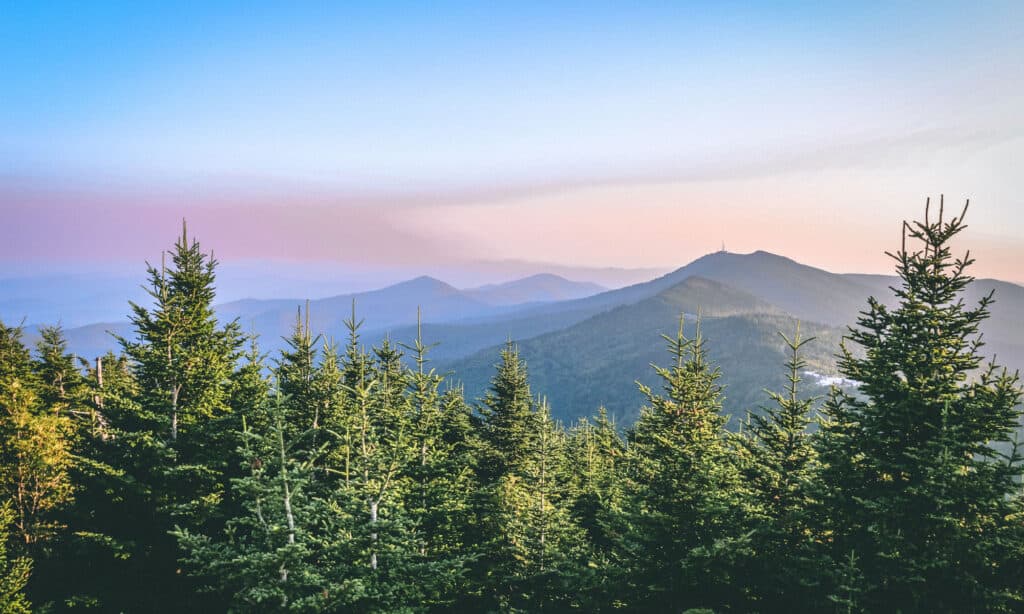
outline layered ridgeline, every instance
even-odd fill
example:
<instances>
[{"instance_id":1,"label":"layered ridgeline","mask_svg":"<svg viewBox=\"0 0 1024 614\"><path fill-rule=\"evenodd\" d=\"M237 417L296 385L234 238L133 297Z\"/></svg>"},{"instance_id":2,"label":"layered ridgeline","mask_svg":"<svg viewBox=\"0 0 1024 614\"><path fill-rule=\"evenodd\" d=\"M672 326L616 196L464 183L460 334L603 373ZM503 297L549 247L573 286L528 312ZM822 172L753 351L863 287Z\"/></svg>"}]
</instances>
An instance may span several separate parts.
<instances>
[{"instance_id":1,"label":"layered ridgeline","mask_svg":"<svg viewBox=\"0 0 1024 614\"><path fill-rule=\"evenodd\" d=\"M798 319L749 293L694 275L644 300L605 311L572 326L518 342L520 354L530 367L534 390L547 396L556 415L568 421L591 414L598 407L603 407L621 424L632 424L644 399L636 393L634 381L654 387L658 377L649 366L660 361L665 351L657 341L664 335L674 335L682 318L686 335L693 337L698 323L707 342L708 359L722 368L726 413L739 415L762 400L764 388L777 389L784 383L784 375L777 367L785 360L784 345L777 332L795 330ZM804 323L804 333L816 339L804 349L808 371L823 374L835 372L834 355L843 331L816 323ZM483 395L493 369L495 350L489 348L445 365L457 381L463 382L469 397Z\"/></svg>"},{"instance_id":2,"label":"layered ridgeline","mask_svg":"<svg viewBox=\"0 0 1024 614\"><path fill-rule=\"evenodd\" d=\"M395 328L407 332L421 312L432 322L469 322L483 319L504 321L513 314L546 302L570 300L602 292L606 289L594 283L572 281L555 275L539 274L505 283L465 289L459 289L435 278L423 276L377 290L339 295L308 301L304 299L247 299L218 304L214 310L221 321L237 320L245 332L257 334L266 350L275 351L285 347L284 338L291 333L299 307L309 314L311 329L327 338L342 339L345 333L343 321L351 315L353 304L367 319L365 334L378 339ZM71 349L80 356L96 356L115 349L117 345L110 333L121 335L131 330L129 322L103 322L67 328L66 333ZM18 320L31 314L19 314Z\"/></svg>"},{"instance_id":3,"label":"layered ridgeline","mask_svg":"<svg viewBox=\"0 0 1024 614\"><path fill-rule=\"evenodd\" d=\"M449 375L452 385L463 385L470 400L482 395L502 346L509 338L519 343L522 356L534 369L534 391L548 397L555 417L568 421L586 415L603 405L624 424L633 421L642 401L632 388L634 381L653 382L649 364L657 359L659 335L675 331L681 314L691 326L701 312L710 357L724 368L725 412L739 416L768 389L782 383L777 369L784 347L776 333L793 330L797 319L816 340L804 348L809 361L807 383L821 382L819 393L824 393L836 372L835 356L846 325L855 320L870 295L885 304L893 304L895 277L832 273L763 251L745 255L717 251L652 281L600 293L599 287L546 274L498 285L463 290L426 276L379 290L310 301L310 329L325 340L345 338L343 321L351 316L353 304L364 322L363 337L370 344L387 338L408 344L417 335L416 315L422 313L422 335L433 347L432 366ZM1012 367L1024 366L1024 329L1018 325L1017 314L1024 312L1024 287L996 280L980 279L966 290L966 300L976 300L994 290L997 296L990 319L983 324L987 351ZM216 307L221 320L237 318L243 331L257 333L264 351L278 351L295 326L297 310L306 303L298 299L236 301ZM128 323L91 325L67 330L70 350L78 355L92 357L116 348L109 331L125 335Z\"/></svg>"}]
</instances>

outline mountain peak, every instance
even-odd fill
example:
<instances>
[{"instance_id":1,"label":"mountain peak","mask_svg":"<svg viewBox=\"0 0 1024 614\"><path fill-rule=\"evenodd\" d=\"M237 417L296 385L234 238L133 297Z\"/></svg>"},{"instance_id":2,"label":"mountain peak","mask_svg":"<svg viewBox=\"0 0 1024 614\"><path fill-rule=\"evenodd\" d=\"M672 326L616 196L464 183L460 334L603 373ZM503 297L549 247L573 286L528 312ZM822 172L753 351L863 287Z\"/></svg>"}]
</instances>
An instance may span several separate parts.
<instances>
[{"instance_id":1,"label":"mountain peak","mask_svg":"<svg viewBox=\"0 0 1024 614\"><path fill-rule=\"evenodd\" d=\"M512 305L517 304L560 301L590 296L607 290L603 287L589 282L577 282L552 273L539 273L530 276L498 284L490 284L466 290L467 294L490 304Z\"/></svg>"},{"instance_id":2,"label":"mountain peak","mask_svg":"<svg viewBox=\"0 0 1024 614\"><path fill-rule=\"evenodd\" d=\"M423 291L459 292L456 288L448 283L433 277L427 275L423 275L409 280L404 281L382 289L383 290L399 289Z\"/></svg>"}]
</instances>

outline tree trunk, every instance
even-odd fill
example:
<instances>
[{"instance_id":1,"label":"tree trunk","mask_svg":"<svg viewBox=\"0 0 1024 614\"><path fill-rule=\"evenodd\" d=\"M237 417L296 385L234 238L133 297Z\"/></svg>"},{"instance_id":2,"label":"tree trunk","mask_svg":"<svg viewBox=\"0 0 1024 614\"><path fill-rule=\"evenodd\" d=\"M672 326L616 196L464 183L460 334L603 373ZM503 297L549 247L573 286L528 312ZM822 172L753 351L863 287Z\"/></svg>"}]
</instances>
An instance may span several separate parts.
<instances>
[{"instance_id":1,"label":"tree trunk","mask_svg":"<svg viewBox=\"0 0 1024 614\"><path fill-rule=\"evenodd\" d=\"M378 501L370 501L370 518L371 526L375 526L377 522L378 508ZM370 563L371 569L376 570L377 568L377 555L375 550L371 551ZM375 544L378 538L377 532L371 532L371 539Z\"/></svg>"}]
</instances>

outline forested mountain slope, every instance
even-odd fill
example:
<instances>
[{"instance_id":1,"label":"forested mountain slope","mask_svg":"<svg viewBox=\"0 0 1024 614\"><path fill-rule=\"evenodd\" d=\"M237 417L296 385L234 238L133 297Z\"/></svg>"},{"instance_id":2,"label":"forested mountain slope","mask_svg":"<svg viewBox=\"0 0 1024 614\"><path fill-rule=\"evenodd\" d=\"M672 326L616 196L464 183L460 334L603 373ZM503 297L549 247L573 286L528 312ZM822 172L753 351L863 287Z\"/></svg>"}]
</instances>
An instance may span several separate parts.
<instances>
[{"instance_id":1,"label":"forested mountain slope","mask_svg":"<svg viewBox=\"0 0 1024 614\"><path fill-rule=\"evenodd\" d=\"M701 277L691 277L645 300L602 313L570 327L518 342L520 354L529 366L534 392L548 397L555 415L566 421L592 414L602 405L623 424L633 423L642 400L634 381L654 386L657 377L649 365L661 361L665 350L662 335L675 335L681 314L686 314L686 334L693 336L697 311L701 312L701 326L711 360L722 368L726 411L741 415L761 402L763 388L781 386L783 373L778 367L784 360L785 345L777 332L793 333L798 319L750 294ZM443 370L454 373L453 379L465 385L467 398L482 396L498 355L498 347L483 350L465 359L443 362ZM810 368L820 372L832 372L841 329L812 323L803 323L803 335L818 337L805 348Z\"/></svg>"}]
</instances>

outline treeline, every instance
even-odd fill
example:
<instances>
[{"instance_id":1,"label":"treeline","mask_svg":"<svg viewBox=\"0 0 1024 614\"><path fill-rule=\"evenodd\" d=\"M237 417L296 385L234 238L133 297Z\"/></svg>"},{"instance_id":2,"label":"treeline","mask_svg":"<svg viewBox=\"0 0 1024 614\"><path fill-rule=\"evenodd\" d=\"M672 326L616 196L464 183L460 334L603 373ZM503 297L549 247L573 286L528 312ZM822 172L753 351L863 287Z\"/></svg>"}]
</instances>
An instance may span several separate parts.
<instances>
[{"instance_id":1,"label":"treeline","mask_svg":"<svg viewBox=\"0 0 1024 614\"><path fill-rule=\"evenodd\" d=\"M354 308L342 345L314 335L300 311L286 350L268 358L235 322L218 324L213 311L216 262L183 232L167 264L147 269L151 306L132 305L133 337L121 339L122 353L84 362L69 356L60 328L44 328L34 353L24 345L21 328L0 325L0 510L0 611L91 609L108 612L329 612L686 611L986 612L1024 610L1024 523L1016 433L1022 392L1016 376L983 362L978 328L992 299L970 306L958 298L969 283L970 258L953 258L948 241L963 228L963 217L940 218L905 226L905 244L893 256L901 280L895 309L871 299L839 355L842 374L861 383L856 395L834 388L820 406L799 389L805 340L797 329L781 340L789 348L788 387L770 394L739 428L726 429L718 370L708 362L701 333L668 337L660 389L639 388L646 403L636 423L620 429L604 413L568 426L555 423L544 400L532 394L525 365L511 342L501 354L486 398L471 401L431 368L426 341L365 348Z\"/></svg>"}]
</instances>

